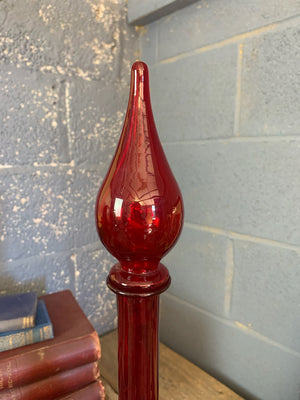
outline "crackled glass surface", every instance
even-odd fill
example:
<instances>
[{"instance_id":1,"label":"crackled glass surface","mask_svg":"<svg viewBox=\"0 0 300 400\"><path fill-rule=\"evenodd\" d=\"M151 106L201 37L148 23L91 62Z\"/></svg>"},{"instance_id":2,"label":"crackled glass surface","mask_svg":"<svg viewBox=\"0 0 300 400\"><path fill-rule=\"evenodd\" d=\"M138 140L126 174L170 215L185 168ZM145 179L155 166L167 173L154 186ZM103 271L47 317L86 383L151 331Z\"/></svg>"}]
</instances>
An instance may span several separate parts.
<instances>
[{"instance_id":1,"label":"crackled glass surface","mask_svg":"<svg viewBox=\"0 0 300 400\"><path fill-rule=\"evenodd\" d=\"M170 286L170 277L167 269L160 261L176 242L182 228L183 220L183 205L181 193L167 161L158 137L151 109L148 70L143 62L137 62L132 65L130 93L125 121L119 142L109 170L99 191L96 203L96 223L99 236L108 251L120 261L111 268L107 281L108 287L117 294L118 306L119 400L158 400L158 325L159 295Z\"/></svg>"},{"instance_id":2,"label":"crackled glass surface","mask_svg":"<svg viewBox=\"0 0 300 400\"><path fill-rule=\"evenodd\" d=\"M98 233L104 245L120 262L122 268L128 271L147 271L156 269L160 260L174 244L182 228L183 216L183 203L180 190L170 168L158 137L152 112L150 99L148 69L145 63L137 62L132 65L130 93L127 112L122 132L117 149L106 177L99 191L96 203L96 221Z\"/></svg>"}]
</instances>

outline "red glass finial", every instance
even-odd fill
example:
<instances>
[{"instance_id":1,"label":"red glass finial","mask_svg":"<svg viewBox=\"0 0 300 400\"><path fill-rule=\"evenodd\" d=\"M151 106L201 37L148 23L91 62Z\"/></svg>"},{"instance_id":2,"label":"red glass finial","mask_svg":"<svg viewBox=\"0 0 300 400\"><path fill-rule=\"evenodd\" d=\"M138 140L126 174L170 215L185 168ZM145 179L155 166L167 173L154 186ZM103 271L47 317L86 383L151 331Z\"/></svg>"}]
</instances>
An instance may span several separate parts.
<instances>
[{"instance_id":1,"label":"red glass finial","mask_svg":"<svg viewBox=\"0 0 300 400\"><path fill-rule=\"evenodd\" d=\"M158 323L159 295L170 286L169 272L160 260L173 246L181 231L183 220L183 205L181 193L167 161L157 134L152 112L150 99L148 69L145 63L137 62L132 65L130 93L126 117L117 149L106 177L98 193L96 204L96 222L99 235L104 245L120 262L111 267L107 281L108 287L117 294L118 308L118 355L119 400L158 400Z\"/></svg>"},{"instance_id":2,"label":"red glass finial","mask_svg":"<svg viewBox=\"0 0 300 400\"><path fill-rule=\"evenodd\" d=\"M127 270L138 271L142 270L147 271L157 268L159 261L174 244L182 228L183 216L183 203L180 190L168 164L157 133L151 107L149 85L148 67L142 62L135 62L132 67L130 93L127 112L122 132L116 152L106 177L99 191L96 204L96 221L98 233L104 245L112 255L118 259L122 267Z\"/></svg>"}]
</instances>

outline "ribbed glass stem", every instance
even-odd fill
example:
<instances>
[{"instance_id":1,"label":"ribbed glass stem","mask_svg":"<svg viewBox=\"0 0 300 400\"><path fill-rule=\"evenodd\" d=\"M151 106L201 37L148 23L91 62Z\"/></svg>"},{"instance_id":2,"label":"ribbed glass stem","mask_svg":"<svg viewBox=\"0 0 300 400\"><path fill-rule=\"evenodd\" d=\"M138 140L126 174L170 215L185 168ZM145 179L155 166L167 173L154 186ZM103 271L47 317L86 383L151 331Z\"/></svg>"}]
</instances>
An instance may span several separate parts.
<instances>
[{"instance_id":1,"label":"ribbed glass stem","mask_svg":"<svg viewBox=\"0 0 300 400\"><path fill-rule=\"evenodd\" d=\"M159 296L157 295L146 297L127 297L122 295L118 295L118 306L119 324L118 328L119 338L118 352L119 370L118 374L119 378L119 400L158 400L158 324Z\"/></svg>"}]
</instances>

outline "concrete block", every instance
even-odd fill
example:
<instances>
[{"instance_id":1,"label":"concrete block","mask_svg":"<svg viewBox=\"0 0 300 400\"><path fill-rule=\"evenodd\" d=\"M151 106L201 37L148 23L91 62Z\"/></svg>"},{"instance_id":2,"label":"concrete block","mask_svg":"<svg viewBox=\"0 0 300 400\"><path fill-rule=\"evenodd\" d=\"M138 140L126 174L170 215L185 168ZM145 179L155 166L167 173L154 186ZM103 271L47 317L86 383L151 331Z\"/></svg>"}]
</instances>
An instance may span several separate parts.
<instances>
[{"instance_id":1,"label":"concrete block","mask_svg":"<svg viewBox=\"0 0 300 400\"><path fill-rule=\"evenodd\" d=\"M163 260L170 272L172 283L168 292L195 305L220 315L224 315L225 280L226 278L226 265L227 239L221 236L216 236L206 232L202 232L188 227L184 227L182 234L177 244Z\"/></svg>"},{"instance_id":2,"label":"concrete block","mask_svg":"<svg viewBox=\"0 0 300 400\"><path fill-rule=\"evenodd\" d=\"M40 295L55 292L62 290L69 289L75 294L75 273L74 266L71 260L71 254L65 253L54 254L43 256L32 257L25 259L0 264L1 281L0 282L0 293L1 295L25 292L26 291L36 291Z\"/></svg>"},{"instance_id":3,"label":"concrete block","mask_svg":"<svg viewBox=\"0 0 300 400\"><path fill-rule=\"evenodd\" d=\"M140 31L135 27L128 25L127 14L127 3L122 0L120 2L119 16L120 14L119 23L120 36L119 45L119 59L120 65L118 73L116 82L117 86L121 86L127 88L129 93L131 65L138 59L140 59L140 52L139 39ZM112 84L110 80L109 84Z\"/></svg>"},{"instance_id":4,"label":"concrete block","mask_svg":"<svg viewBox=\"0 0 300 400\"><path fill-rule=\"evenodd\" d=\"M94 206L97 192L100 185L98 172L82 170L75 171L70 168L41 169L31 172L25 172L14 170L13 174L8 170L0 174L1 212L0 239L0 260L5 260L23 258L39 254L45 254L51 252L57 252L83 246L88 243L92 243L98 240L95 227L94 216Z\"/></svg>"},{"instance_id":5,"label":"concrete block","mask_svg":"<svg viewBox=\"0 0 300 400\"><path fill-rule=\"evenodd\" d=\"M0 93L0 130L1 140L0 165L17 165L48 164L62 162L69 162L67 131L65 123L65 92L64 85L58 77L49 75L45 76L34 74L28 71L6 66L0 65L0 78L1 82Z\"/></svg>"},{"instance_id":6,"label":"concrete block","mask_svg":"<svg viewBox=\"0 0 300 400\"><path fill-rule=\"evenodd\" d=\"M130 24L138 25L142 25L147 24L186 6L198 0L141 0L143 1L135 0L129 0L128 5L128 20Z\"/></svg>"},{"instance_id":7,"label":"concrete block","mask_svg":"<svg viewBox=\"0 0 300 400\"><path fill-rule=\"evenodd\" d=\"M70 84L69 95L70 113L74 117L70 119L70 127L71 131L70 140L70 146L72 157L76 165L98 165L106 171L109 167L112 157L115 152L121 133L125 117L129 94L130 75L128 78L128 87L121 89L115 86L104 88L98 82L87 82L80 80L75 80Z\"/></svg>"},{"instance_id":8,"label":"concrete block","mask_svg":"<svg viewBox=\"0 0 300 400\"><path fill-rule=\"evenodd\" d=\"M146 62L149 67L156 63L157 53L157 47L158 25L158 21L148 25L144 27L139 28L139 34L140 32L139 40L140 56L142 61ZM150 78L151 80L151 75Z\"/></svg>"},{"instance_id":9,"label":"concrete block","mask_svg":"<svg viewBox=\"0 0 300 400\"><path fill-rule=\"evenodd\" d=\"M162 301L160 330L162 341L172 348L214 376L246 399L253 400L261 399L270 400L297 399L299 391L299 380L300 360L299 353L294 352L275 345L252 334L245 330L239 328L229 321L215 317L211 314L203 311L173 296L165 294Z\"/></svg>"},{"instance_id":10,"label":"concrete block","mask_svg":"<svg viewBox=\"0 0 300 400\"><path fill-rule=\"evenodd\" d=\"M7 15L7 14L11 7L11 4L9 4L5 2L0 5L0 28L4 23L6 19Z\"/></svg>"},{"instance_id":11,"label":"concrete block","mask_svg":"<svg viewBox=\"0 0 300 400\"><path fill-rule=\"evenodd\" d=\"M14 1L6 12L6 18L2 25L0 43L4 48L0 57L0 62L13 63L25 68L46 73L50 72L65 76L78 76L86 80L99 80L106 83L118 78L122 64L121 60L123 52L123 43L126 15L124 11L124 4L103 1L98 4L94 2L83 2L79 0L70 0L62 2L58 0L47 1L43 0L39 2L25 1L21 3ZM124 21L123 25L119 21Z\"/></svg>"},{"instance_id":12,"label":"concrete block","mask_svg":"<svg viewBox=\"0 0 300 400\"><path fill-rule=\"evenodd\" d=\"M166 143L164 147L172 169L182 190L185 203L186 217L186 222L196 223L201 225L219 228L296 245L300 245L300 211L299 207L300 197L299 183L300 167L300 143L296 141L263 141L239 140L225 141L211 143L171 144Z\"/></svg>"},{"instance_id":13,"label":"concrete block","mask_svg":"<svg viewBox=\"0 0 300 400\"><path fill-rule=\"evenodd\" d=\"M76 296L82 308L99 334L102 334L116 328L117 318L117 314L116 297L114 293L109 290L106 284L106 279L110 269L116 262L116 261L103 247L99 240L99 244L92 249L83 249L78 251L76 261Z\"/></svg>"},{"instance_id":14,"label":"concrete block","mask_svg":"<svg viewBox=\"0 0 300 400\"><path fill-rule=\"evenodd\" d=\"M74 171L71 194L71 202L69 210L72 214L72 207L73 209L73 217L68 224L69 229L72 229L73 234L72 236L75 247L81 247L86 244L98 242L99 240L96 230L95 219L95 206L97 194L102 182L104 175L100 168L94 169L86 169L75 169Z\"/></svg>"},{"instance_id":15,"label":"concrete block","mask_svg":"<svg viewBox=\"0 0 300 400\"><path fill-rule=\"evenodd\" d=\"M195 3L164 18L159 21L158 58L160 60L175 56L209 45L214 44L232 37L258 29L299 14L299 4L297 0L288 0L283 8L280 1L268 0L254 0L249 3L242 0L229 0L225 2L204 0Z\"/></svg>"},{"instance_id":16,"label":"concrete block","mask_svg":"<svg viewBox=\"0 0 300 400\"><path fill-rule=\"evenodd\" d=\"M275 32L266 33L247 41L244 46L243 55L241 86L240 121L240 135L248 136L271 135L300 135L300 110L299 103L300 81L299 73L300 57L300 35L299 28L300 18L294 21L290 22L288 26Z\"/></svg>"},{"instance_id":17,"label":"concrete block","mask_svg":"<svg viewBox=\"0 0 300 400\"><path fill-rule=\"evenodd\" d=\"M300 324L299 313L300 295L299 291L300 283L300 256L298 252L277 247L240 241L235 241L234 250L235 271L234 275L232 305L232 318L246 325L258 332L300 353L300 342L299 338Z\"/></svg>"},{"instance_id":18,"label":"concrete block","mask_svg":"<svg viewBox=\"0 0 300 400\"><path fill-rule=\"evenodd\" d=\"M151 69L150 82L154 116L161 139L167 142L181 140L191 140L207 138L228 137L233 135L236 83L237 48L235 45L178 60L172 63L160 64Z\"/></svg>"}]
</instances>

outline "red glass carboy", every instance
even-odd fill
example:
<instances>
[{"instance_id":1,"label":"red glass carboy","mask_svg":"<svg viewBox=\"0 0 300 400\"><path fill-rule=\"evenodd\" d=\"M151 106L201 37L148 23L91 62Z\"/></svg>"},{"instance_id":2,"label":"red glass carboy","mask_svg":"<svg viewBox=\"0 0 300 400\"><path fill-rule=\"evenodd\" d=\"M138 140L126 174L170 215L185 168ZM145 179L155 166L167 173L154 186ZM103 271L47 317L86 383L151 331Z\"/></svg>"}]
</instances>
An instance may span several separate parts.
<instances>
[{"instance_id":1,"label":"red glass carboy","mask_svg":"<svg viewBox=\"0 0 300 400\"><path fill-rule=\"evenodd\" d=\"M150 101L148 68L144 62L136 62L132 65L130 94L127 111L121 136L109 170L99 191L96 203L96 223L99 236L106 249L120 261L112 267L107 280L108 287L117 294L118 305L119 361L119 400L158 400L158 303L159 295L170 286L170 278L167 268L159 262L175 243L181 231L183 223L183 202L180 190L169 166L157 134Z\"/></svg>"}]
</instances>

